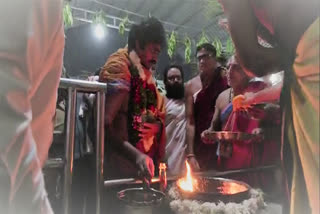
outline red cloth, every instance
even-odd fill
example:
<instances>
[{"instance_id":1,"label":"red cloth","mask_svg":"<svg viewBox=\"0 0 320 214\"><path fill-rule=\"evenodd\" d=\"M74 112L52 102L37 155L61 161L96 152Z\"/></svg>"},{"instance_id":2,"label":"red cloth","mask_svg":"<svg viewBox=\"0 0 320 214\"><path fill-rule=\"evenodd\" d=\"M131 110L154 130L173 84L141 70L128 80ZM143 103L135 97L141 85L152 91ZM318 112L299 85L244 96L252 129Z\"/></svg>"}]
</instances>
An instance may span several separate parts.
<instances>
[{"instance_id":1,"label":"red cloth","mask_svg":"<svg viewBox=\"0 0 320 214\"><path fill-rule=\"evenodd\" d=\"M194 149L197 160L200 166L201 170L215 169L216 167L217 155L216 157L217 144L204 144L201 139L200 134L209 127L214 113L216 100L219 94L223 91L228 88L227 80L220 75L217 76L208 87L204 88L197 94L194 105L195 129L195 136Z\"/></svg>"},{"instance_id":2,"label":"red cloth","mask_svg":"<svg viewBox=\"0 0 320 214\"><path fill-rule=\"evenodd\" d=\"M255 167L274 163L279 160L280 154L278 145L275 141L269 140L265 140L261 142L256 142L256 140L250 140L246 141L233 141L233 147L232 156L229 158L223 158L220 167L224 170L228 170ZM259 109L255 108L249 109L246 111L243 110L234 112L231 113L227 123L223 129L225 131L230 131L250 133L255 129L260 127L261 120L274 120L275 126L277 122L280 130L280 123L281 122L275 120L276 116L275 114L273 118L266 118L265 110ZM248 176L244 175L239 176L235 179L241 180L247 182L251 185L256 186L263 187L270 186L266 183L272 184L265 181L272 179L272 173L260 173L261 174L252 174ZM245 92L256 92L265 88L266 85L262 82L251 82L248 86ZM253 113L258 113L258 119L251 118ZM270 176L264 176L267 174Z\"/></svg>"},{"instance_id":3,"label":"red cloth","mask_svg":"<svg viewBox=\"0 0 320 214\"><path fill-rule=\"evenodd\" d=\"M233 148L232 157L224 159L223 164L223 169L226 170L244 168L253 167L255 160L255 155L254 157L255 151L254 142L250 141L233 141ZM250 114L253 110L248 109L247 111L242 110L238 111L233 111L230 115L228 121L222 131L232 131L239 132L252 133L253 129L259 128L259 120L252 118ZM248 86L244 93L247 92L256 92L263 89L266 85L262 82L251 82Z\"/></svg>"}]
</instances>

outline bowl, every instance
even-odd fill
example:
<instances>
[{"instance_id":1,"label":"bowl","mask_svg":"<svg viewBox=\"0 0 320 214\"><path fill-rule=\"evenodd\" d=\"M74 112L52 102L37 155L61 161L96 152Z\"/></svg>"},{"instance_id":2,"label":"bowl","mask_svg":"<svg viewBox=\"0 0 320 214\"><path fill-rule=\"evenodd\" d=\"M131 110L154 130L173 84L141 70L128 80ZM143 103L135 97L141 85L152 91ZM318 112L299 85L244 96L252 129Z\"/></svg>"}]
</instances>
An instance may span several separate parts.
<instances>
[{"instance_id":1,"label":"bowl","mask_svg":"<svg viewBox=\"0 0 320 214\"><path fill-rule=\"evenodd\" d=\"M249 185L243 182L230 179L221 178L213 177L196 177L197 181L197 187L195 187L193 192L185 191L181 189L178 185L178 181L176 182L180 195L184 199L196 200L206 202L217 202L221 201L227 203L232 202L236 203L240 203L244 200L248 199L250 196L249 192L251 188Z\"/></svg>"},{"instance_id":2,"label":"bowl","mask_svg":"<svg viewBox=\"0 0 320 214\"><path fill-rule=\"evenodd\" d=\"M163 192L156 190L152 188L148 189L142 188L129 188L119 191L117 194L118 199L123 202L127 205L136 207L140 207L153 206L159 205L165 196Z\"/></svg>"}]
</instances>

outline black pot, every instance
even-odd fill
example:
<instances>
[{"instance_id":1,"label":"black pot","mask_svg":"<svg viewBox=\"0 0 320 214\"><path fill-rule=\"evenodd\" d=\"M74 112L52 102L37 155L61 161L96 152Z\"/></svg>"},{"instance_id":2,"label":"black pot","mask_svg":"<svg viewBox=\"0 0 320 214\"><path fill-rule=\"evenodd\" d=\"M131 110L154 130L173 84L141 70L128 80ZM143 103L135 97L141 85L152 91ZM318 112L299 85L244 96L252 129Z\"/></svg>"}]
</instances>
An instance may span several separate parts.
<instances>
[{"instance_id":1,"label":"black pot","mask_svg":"<svg viewBox=\"0 0 320 214\"><path fill-rule=\"evenodd\" d=\"M154 209L156 209L161 203L165 196L165 194L164 193L151 188L152 189L136 188L130 188L121 191L117 193L117 196L124 206L124 214L152 214Z\"/></svg>"}]
</instances>

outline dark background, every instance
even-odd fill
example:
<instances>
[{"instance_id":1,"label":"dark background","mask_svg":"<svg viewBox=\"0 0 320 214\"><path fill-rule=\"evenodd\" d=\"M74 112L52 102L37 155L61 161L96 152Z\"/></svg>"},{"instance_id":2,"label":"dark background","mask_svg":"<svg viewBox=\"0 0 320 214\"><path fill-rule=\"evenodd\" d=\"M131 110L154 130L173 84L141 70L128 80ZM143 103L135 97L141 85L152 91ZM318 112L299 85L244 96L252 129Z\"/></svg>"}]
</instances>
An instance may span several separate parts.
<instances>
[{"instance_id":1,"label":"dark background","mask_svg":"<svg viewBox=\"0 0 320 214\"><path fill-rule=\"evenodd\" d=\"M119 34L118 30L110 28L105 28L105 38L99 39L95 36L94 29L95 25L91 24L83 24L78 26L70 28L65 31L66 38L65 42L64 63L68 76L75 78L83 79L92 74L99 68L103 66L110 55L118 49L124 47L127 43L127 32L123 35ZM194 70L195 64L184 64L184 50L182 47L178 48L172 61L167 54L167 48L163 49L160 54L156 69L157 71L156 79L162 79L162 74L165 67L169 64L174 62L175 63L182 64L185 72L185 80L188 80L195 75Z\"/></svg>"}]
</instances>

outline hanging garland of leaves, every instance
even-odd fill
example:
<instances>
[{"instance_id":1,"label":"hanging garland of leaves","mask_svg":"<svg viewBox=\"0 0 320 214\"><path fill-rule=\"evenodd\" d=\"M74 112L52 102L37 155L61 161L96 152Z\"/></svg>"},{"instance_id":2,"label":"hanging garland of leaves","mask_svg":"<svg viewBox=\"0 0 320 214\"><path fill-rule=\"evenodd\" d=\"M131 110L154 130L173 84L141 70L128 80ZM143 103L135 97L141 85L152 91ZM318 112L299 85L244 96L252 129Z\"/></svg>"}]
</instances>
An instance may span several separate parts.
<instances>
[{"instance_id":1,"label":"hanging garland of leaves","mask_svg":"<svg viewBox=\"0 0 320 214\"><path fill-rule=\"evenodd\" d=\"M93 17L93 23L96 24L106 25L107 24L106 17L105 19L106 15L101 9L100 11L95 13Z\"/></svg>"},{"instance_id":2,"label":"hanging garland of leaves","mask_svg":"<svg viewBox=\"0 0 320 214\"><path fill-rule=\"evenodd\" d=\"M229 37L226 43L226 46L225 51L227 56L232 56L235 52L235 48L231 37Z\"/></svg>"},{"instance_id":3,"label":"hanging garland of leaves","mask_svg":"<svg viewBox=\"0 0 320 214\"><path fill-rule=\"evenodd\" d=\"M209 41L208 37L204 31L203 30L200 38L197 44L197 47L205 43L209 43Z\"/></svg>"},{"instance_id":4,"label":"hanging garland of leaves","mask_svg":"<svg viewBox=\"0 0 320 214\"><path fill-rule=\"evenodd\" d=\"M71 27L73 24L73 20L72 11L69 3L66 3L63 9L63 16L64 24L65 28Z\"/></svg>"},{"instance_id":5,"label":"hanging garland of leaves","mask_svg":"<svg viewBox=\"0 0 320 214\"><path fill-rule=\"evenodd\" d=\"M219 38L215 38L213 42L212 41L212 45L216 48L216 56L219 57L221 56L223 49L221 41Z\"/></svg>"},{"instance_id":6,"label":"hanging garland of leaves","mask_svg":"<svg viewBox=\"0 0 320 214\"><path fill-rule=\"evenodd\" d=\"M187 35L184 42L185 48L185 59L186 63L190 63L191 61L191 40Z\"/></svg>"},{"instance_id":7,"label":"hanging garland of leaves","mask_svg":"<svg viewBox=\"0 0 320 214\"><path fill-rule=\"evenodd\" d=\"M176 35L175 31L172 31L169 38L168 43L168 54L170 58L171 60L173 56L176 49L177 42Z\"/></svg>"},{"instance_id":8,"label":"hanging garland of leaves","mask_svg":"<svg viewBox=\"0 0 320 214\"><path fill-rule=\"evenodd\" d=\"M120 35L124 35L125 29L127 26L129 22L129 19L127 15L125 18L123 18L119 25L119 33Z\"/></svg>"}]
</instances>

